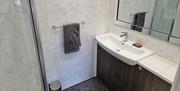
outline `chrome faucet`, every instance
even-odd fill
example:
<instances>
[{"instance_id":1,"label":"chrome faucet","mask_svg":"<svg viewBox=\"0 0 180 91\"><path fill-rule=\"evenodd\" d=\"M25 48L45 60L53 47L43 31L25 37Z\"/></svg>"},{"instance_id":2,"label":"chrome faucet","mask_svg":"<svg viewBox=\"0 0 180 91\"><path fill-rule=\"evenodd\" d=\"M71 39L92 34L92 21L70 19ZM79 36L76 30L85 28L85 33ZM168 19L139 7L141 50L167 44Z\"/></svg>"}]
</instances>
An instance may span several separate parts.
<instances>
[{"instance_id":1,"label":"chrome faucet","mask_svg":"<svg viewBox=\"0 0 180 91\"><path fill-rule=\"evenodd\" d=\"M128 36L128 32L121 32L122 34L121 33L120 37L124 37L124 42L127 42Z\"/></svg>"}]
</instances>

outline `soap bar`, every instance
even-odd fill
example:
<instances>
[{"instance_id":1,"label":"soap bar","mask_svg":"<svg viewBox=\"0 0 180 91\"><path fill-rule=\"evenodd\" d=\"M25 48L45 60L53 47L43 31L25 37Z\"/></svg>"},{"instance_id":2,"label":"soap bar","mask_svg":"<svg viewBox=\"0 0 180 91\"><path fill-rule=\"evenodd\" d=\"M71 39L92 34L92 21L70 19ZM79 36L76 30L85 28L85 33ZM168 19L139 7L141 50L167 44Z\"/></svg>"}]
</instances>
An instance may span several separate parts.
<instances>
[{"instance_id":1,"label":"soap bar","mask_svg":"<svg viewBox=\"0 0 180 91\"><path fill-rule=\"evenodd\" d=\"M139 43L135 43L132 45L138 48L141 48L143 46Z\"/></svg>"}]
</instances>

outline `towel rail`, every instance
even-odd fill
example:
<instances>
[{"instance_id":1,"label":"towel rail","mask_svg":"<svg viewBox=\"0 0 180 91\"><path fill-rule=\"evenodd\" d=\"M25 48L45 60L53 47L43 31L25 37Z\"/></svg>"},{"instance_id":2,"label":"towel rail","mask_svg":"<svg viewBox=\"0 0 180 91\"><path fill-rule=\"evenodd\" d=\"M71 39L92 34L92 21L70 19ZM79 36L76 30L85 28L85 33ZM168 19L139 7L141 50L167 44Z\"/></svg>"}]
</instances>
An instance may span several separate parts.
<instances>
[{"instance_id":1,"label":"towel rail","mask_svg":"<svg viewBox=\"0 0 180 91\"><path fill-rule=\"evenodd\" d=\"M63 25L59 26L53 25L52 27L54 30L58 28L63 28ZM79 24L83 25L87 23L85 21L80 21L82 22Z\"/></svg>"}]
</instances>

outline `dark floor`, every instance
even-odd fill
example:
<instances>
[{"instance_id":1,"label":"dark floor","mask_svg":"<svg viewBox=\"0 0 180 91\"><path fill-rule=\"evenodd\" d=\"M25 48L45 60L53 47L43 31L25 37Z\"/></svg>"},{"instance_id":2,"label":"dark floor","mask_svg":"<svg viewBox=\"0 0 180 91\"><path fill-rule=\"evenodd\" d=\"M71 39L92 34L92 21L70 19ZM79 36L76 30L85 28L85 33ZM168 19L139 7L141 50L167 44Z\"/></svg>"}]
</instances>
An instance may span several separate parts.
<instances>
[{"instance_id":1,"label":"dark floor","mask_svg":"<svg viewBox=\"0 0 180 91\"><path fill-rule=\"evenodd\" d=\"M93 79L90 79L86 81L74 86L64 90L65 91L110 91L103 83L96 78L91 78Z\"/></svg>"}]
</instances>

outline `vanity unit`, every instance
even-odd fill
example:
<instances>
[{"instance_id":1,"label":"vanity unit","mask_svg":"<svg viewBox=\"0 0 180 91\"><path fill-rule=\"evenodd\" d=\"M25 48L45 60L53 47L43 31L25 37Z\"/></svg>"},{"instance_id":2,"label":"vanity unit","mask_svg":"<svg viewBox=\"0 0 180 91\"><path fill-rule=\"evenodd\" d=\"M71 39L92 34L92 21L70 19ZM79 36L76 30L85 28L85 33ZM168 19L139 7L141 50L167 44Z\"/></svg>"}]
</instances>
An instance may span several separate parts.
<instances>
[{"instance_id":1,"label":"vanity unit","mask_svg":"<svg viewBox=\"0 0 180 91\"><path fill-rule=\"evenodd\" d=\"M161 66L157 67L158 65L155 62L155 67L152 63L157 61L157 59L152 59L157 57L155 55L154 57L154 52L144 47L140 48L135 48L137 47L132 46L133 42L129 41L125 43L117 36L110 33L107 34L101 35L96 37L97 43L98 41L97 50L97 78L107 85L111 91L170 91L171 87L171 85L173 82L176 71L176 67L172 67L175 65L170 65L165 62L160 61L158 62L165 66ZM167 71L167 72L161 72L165 70L164 67L169 67ZM169 70L172 73L168 73ZM156 71L156 66L157 68L157 70ZM153 61L148 61L151 60Z\"/></svg>"}]
</instances>

